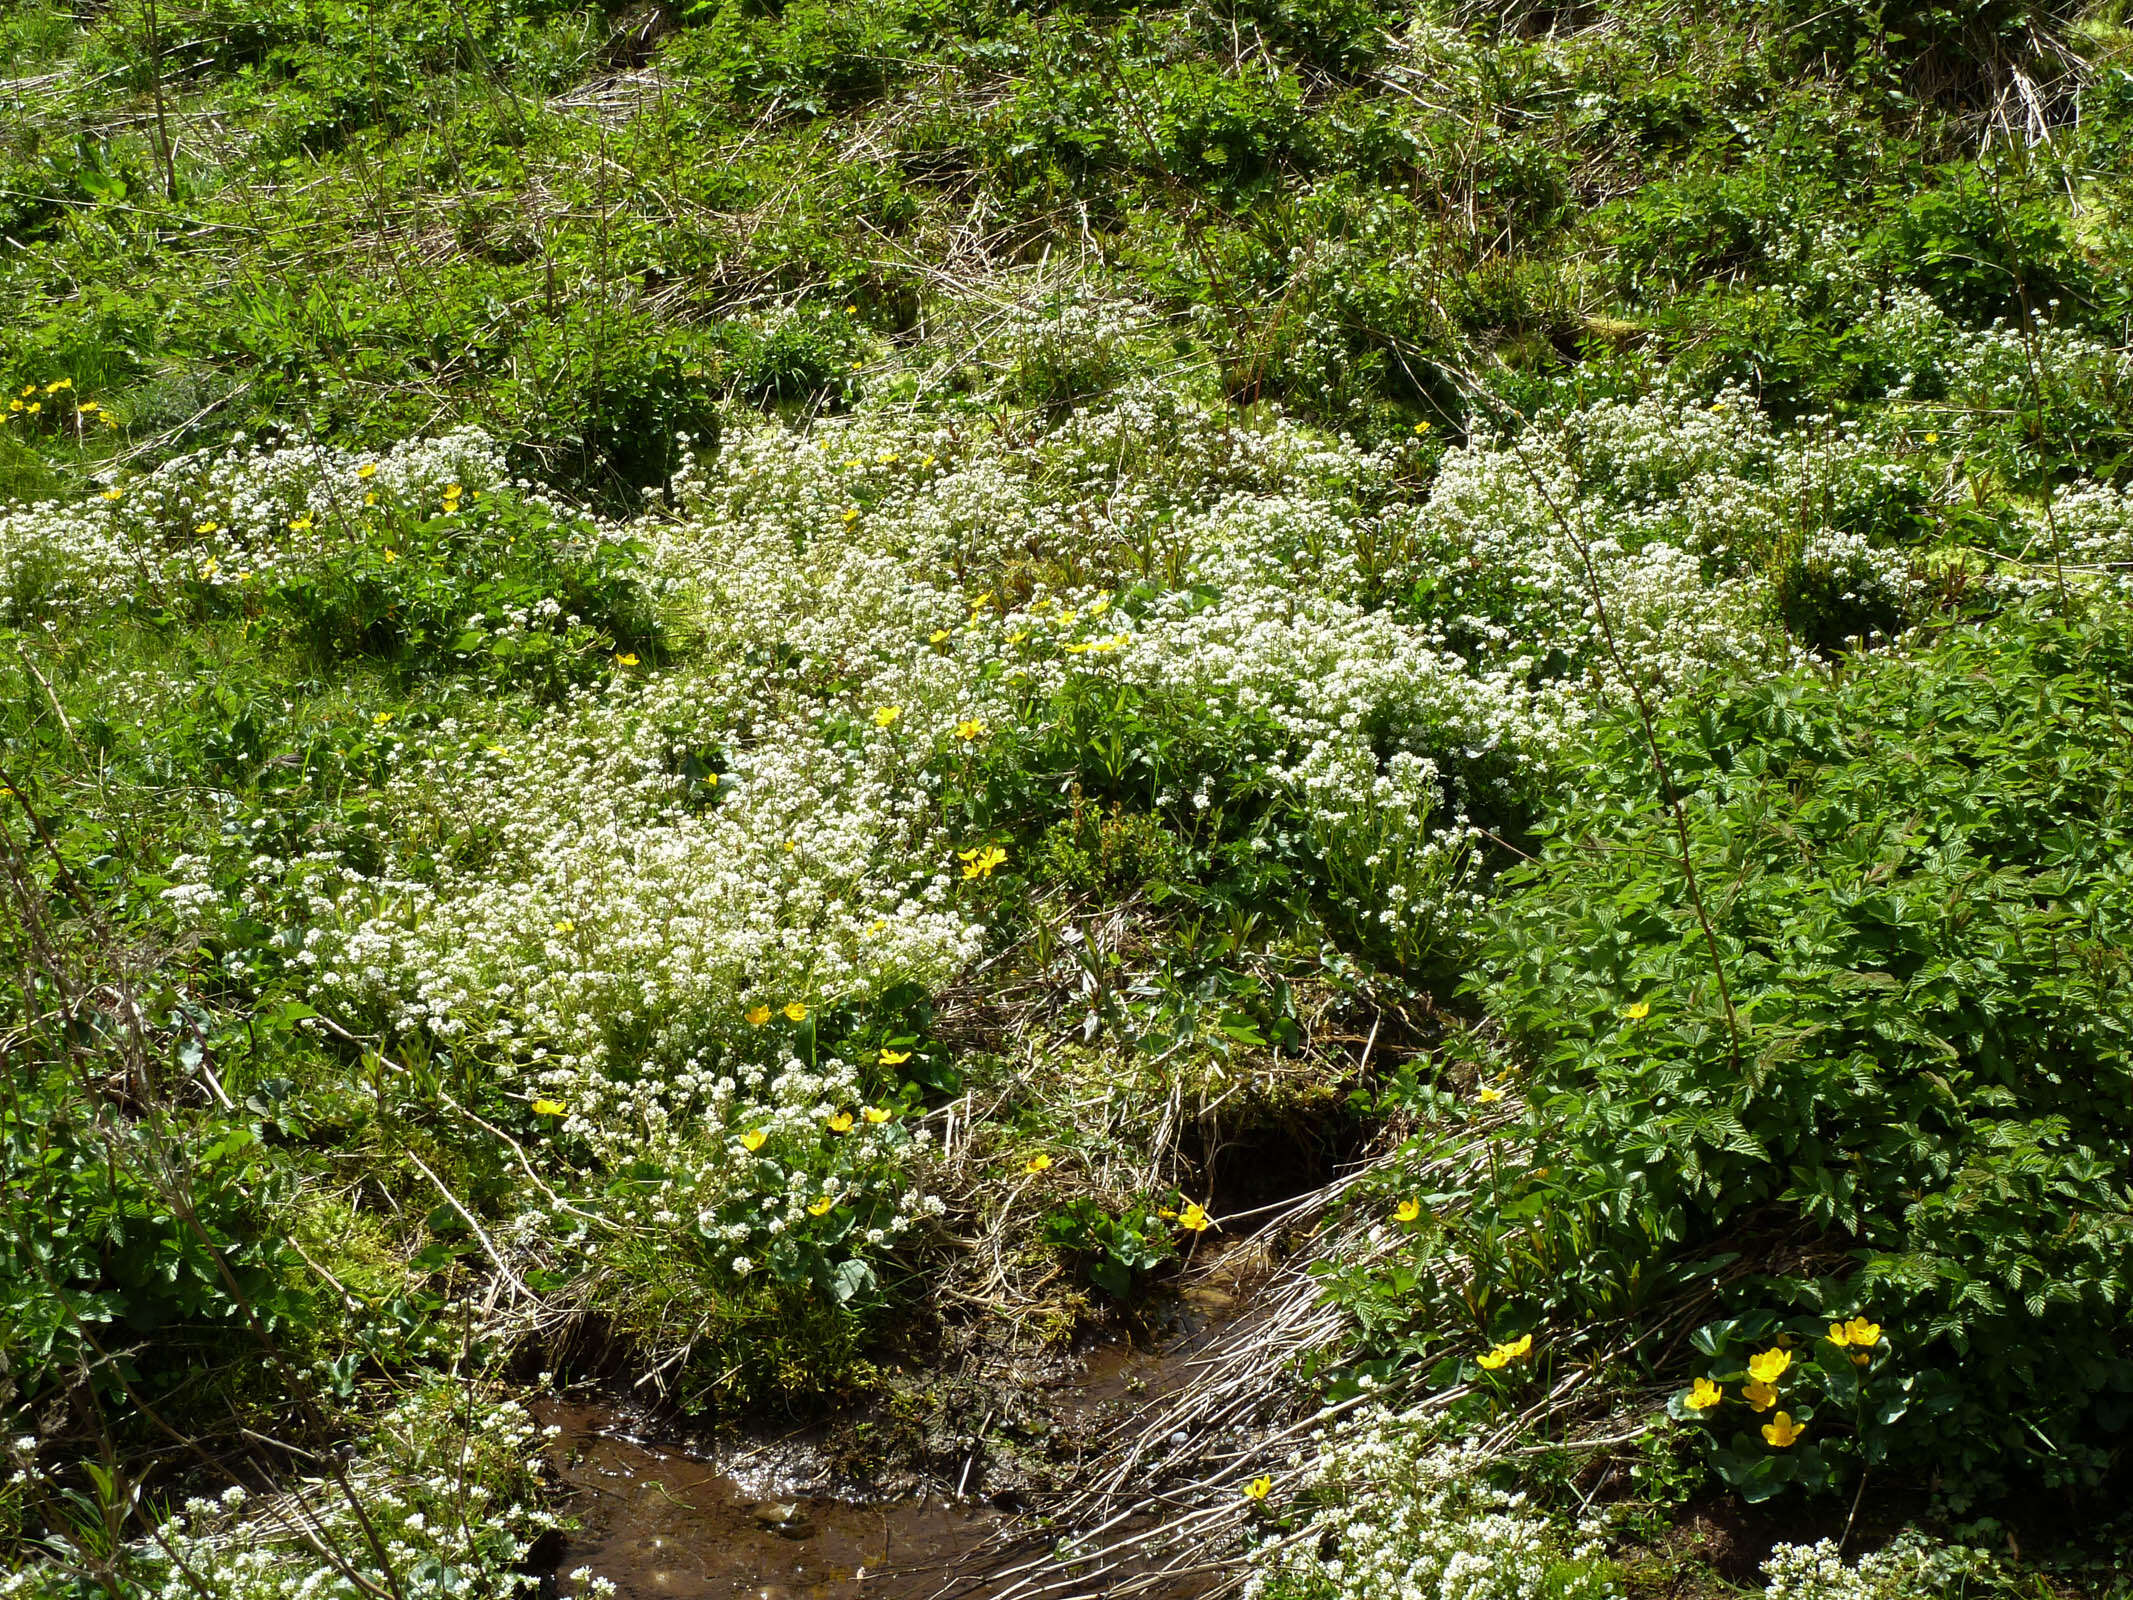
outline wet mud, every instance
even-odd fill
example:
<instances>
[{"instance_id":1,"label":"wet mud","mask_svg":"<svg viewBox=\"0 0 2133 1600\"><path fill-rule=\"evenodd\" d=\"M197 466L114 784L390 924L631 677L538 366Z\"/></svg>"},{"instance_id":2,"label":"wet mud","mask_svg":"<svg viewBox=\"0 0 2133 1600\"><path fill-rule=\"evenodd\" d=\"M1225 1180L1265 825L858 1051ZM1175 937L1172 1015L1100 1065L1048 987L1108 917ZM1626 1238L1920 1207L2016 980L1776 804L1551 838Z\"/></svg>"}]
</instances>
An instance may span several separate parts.
<instances>
[{"instance_id":1,"label":"wet mud","mask_svg":"<svg viewBox=\"0 0 2133 1600\"><path fill-rule=\"evenodd\" d=\"M547 1452L576 1528L565 1540L546 1591L565 1598L588 1592L570 1573L583 1569L614 1584L618 1600L979 1600L1011 1587L1007 1569L1021 1566L1059 1534L989 1500L987 1443L976 1437L949 1485L928 1484L913 1493L874 1497L830 1470L820 1437L802 1434L737 1443L689 1438L647 1416L597 1401L552 1400L536 1407L537 1419L560 1430ZM1212 1331L1236 1315L1239 1300L1220 1289L1204 1289L1179 1297L1160 1329L1100 1338L1023 1390L1024 1403L1052 1418L1051 1447L1068 1458L1057 1462L1070 1480L1078 1456L1190 1381ZM1164 1600L1189 1600L1197 1585L1165 1585ZM1020 1494L1000 1494L998 1500L1019 1507Z\"/></svg>"},{"instance_id":2,"label":"wet mud","mask_svg":"<svg viewBox=\"0 0 2133 1600\"><path fill-rule=\"evenodd\" d=\"M562 1428L549 1453L577 1526L557 1559L563 1596L584 1592L568 1575L581 1567L614 1583L619 1600L859 1600L912 1600L933 1595L966 1569L981 1577L982 1555L1006 1518L989 1508L955 1505L934 1494L874 1503L797 1491L790 1477L776 1468L752 1473L745 1452L719 1457L643 1437L626 1414L596 1404L553 1403L542 1410L542 1421Z\"/></svg>"}]
</instances>

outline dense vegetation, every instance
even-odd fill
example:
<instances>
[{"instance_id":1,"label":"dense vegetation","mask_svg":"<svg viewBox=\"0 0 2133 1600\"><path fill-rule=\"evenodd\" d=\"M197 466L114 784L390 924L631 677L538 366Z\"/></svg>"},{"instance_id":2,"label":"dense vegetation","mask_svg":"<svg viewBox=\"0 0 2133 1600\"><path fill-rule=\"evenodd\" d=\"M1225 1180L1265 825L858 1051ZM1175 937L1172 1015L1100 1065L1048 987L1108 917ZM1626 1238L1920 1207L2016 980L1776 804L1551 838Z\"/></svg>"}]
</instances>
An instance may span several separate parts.
<instances>
[{"instance_id":1,"label":"dense vegetation","mask_svg":"<svg viewBox=\"0 0 2133 1600\"><path fill-rule=\"evenodd\" d=\"M2133 843L2126 819L2133 684L2133 39L2117 6L1618 0L1562 7L1269 0L1153 5L711 0L605 11L559 0L116 0L0 7L0 832L9 914L0 920L0 1404L13 1464L0 1492L0 1596L505 1593L548 1528L531 1394L601 1377L705 1419L862 1416L886 1467L985 1377L986 1328L1041 1348L1144 1315L1263 1206L1336 1182L1295 1249L1340 1319L1265 1401L1346 1417L1293 1456L1241 1446L1189 1475L1264 1595L1586 1596L1710 1585L1671 1532L1719 1496L1778 1506L1800 1536L1868 1521L1885 1551L1780 1545L1771 1594L2122 1593L2133 1376Z\"/></svg>"}]
</instances>

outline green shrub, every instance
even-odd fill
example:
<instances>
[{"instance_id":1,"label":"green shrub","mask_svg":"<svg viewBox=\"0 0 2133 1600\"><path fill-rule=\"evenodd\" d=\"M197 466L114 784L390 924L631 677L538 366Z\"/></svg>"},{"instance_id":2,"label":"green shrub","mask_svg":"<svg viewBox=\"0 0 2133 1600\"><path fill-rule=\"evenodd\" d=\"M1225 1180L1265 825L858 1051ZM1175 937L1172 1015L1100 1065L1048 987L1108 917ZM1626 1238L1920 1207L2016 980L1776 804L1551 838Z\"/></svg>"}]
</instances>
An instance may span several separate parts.
<instances>
[{"instance_id":1,"label":"green shrub","mask_svg":"<svg viewBox=\"0 0 2133 1600\"><path fill-rule=\"evenodd\" d=\"M1743 1251L1758 1271L1731 1291L1740 1307L1811 1316L1872 1315L1911 1373L1887 1451L1973 1488L2024 1478L2094 1486L2121 1450L2133 1411L2133 1071L2133 975L2124 946L2133 908L2133 773L2123 755L2133 695L2133 616L2115 605L2080 621L2023 612L1902 656L1790 675L1666 717L1657 728L1730 989L1730 1012L1677 857L1675 826L1636 723L1611 722L1567 766L1580 775L1545 822L1540 860L1515 875L1476 986L1530 1056L1534 1177L1489 1215L1533 1219L1531 1258L1494 1274L1511 1299L1617 1316L1651 1295L1681 1252Z\"/></svg>"}]
</instances>

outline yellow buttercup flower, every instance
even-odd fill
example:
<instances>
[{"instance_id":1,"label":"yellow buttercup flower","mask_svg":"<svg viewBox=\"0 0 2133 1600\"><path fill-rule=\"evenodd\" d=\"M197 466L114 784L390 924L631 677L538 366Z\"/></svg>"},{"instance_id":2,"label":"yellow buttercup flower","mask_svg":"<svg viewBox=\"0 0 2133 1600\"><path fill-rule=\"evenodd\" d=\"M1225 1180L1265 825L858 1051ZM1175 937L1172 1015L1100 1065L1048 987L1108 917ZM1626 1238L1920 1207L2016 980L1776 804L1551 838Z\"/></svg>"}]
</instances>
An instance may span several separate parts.
<instances>
[{"instance_id":1,"label":"yellow buttercup flower","mask_svg":"<svg viewBox=\"0 0 2133 1600\"><path fill-rule=\"evenodd\" d=\"M1804 1426L1795 1422L1786 1411L1779 1410L1769 1423L1762 1425L1760 1432L1767 1443L1776 1448L1787 1448L1803 1436L1806 1430Z\"/></svg>"},{"instance_id":2,"label":"yellow buttercup flower","mask_svg":"<svg viewBox=\"0 0 2133 1600\"><path fill-rule=\"evenodd\" d=\"M617 665L627 668L639 665L639 658L633 653L623 653L615 657Z\"/></svg>"},{"instance_id":3,"label":"yellow buttercup flower","mask_svg":"<svg viewBox=\"0 0 2133 1600\"><path fill-rule=\"evenodd\" d=\"M1422 1208L1418 1198L1410 1197L1400 1202L1394 1213L1394 1218L1397 1222L1404 1223L1415 1221L1421 1214Z\"/></svg>"},{"instance_id":4,"label":"yellow buttercup flower","mask_svg":"<svg viewBox=\"0 0 2133 1600\"><path fill-rule=\"evenodd\" d=\"M797 1023L805 1020L809 1013L806 1005L800 1002L795 1001L787 1004L782 1008L783 1014L789 1021Z\"/></svg>"},{"instance_id":5,"label":"yellow buttercup flower","mask_svg":"<svg viewBox=\"0 0 2133 1600\"><path fill-rule=\"evenodd\" d=\"M1196 1233L1205 1231L1214 1225L1212 1220L1198 1203L1188 1203L1181 1210L1177 1219L1178 1226L1182 1229Z\"/></svg>"},{"instance_id":6,"label":"yellow buttercup flower","mask_svg":"<svg viewBox=\"0 0 2133 1600\"><path fill-rule=\"evenodd\" d=\"M378 712L373 715L373 726L382 728L394 720L395 713L390 712Z\"/></svg>"},{"instance_id":7,"label":"yellow buttercup flower","mask_svg":"<svg viewBox=\"0 0 2133 1600\"><path fill-rule=\"evenodd\" d=\"M768 1133L766 1129L757 1128L739 1135L739 1142L744 1149L752 1153L760 1150L767 1141Z\"/></svg>"},{"instance_id":8,"label":"yellow buttercup flower","mask_svg":"<svg viewBox=\"0 0 2133 1600\"><path fill-rule=\"evenodd\" d=\"M882 1125L892 1120L894 1113L891 1109L868 1106L862 1112L863 1119L870 1125Z\"/></svg>"},{"instance_id":9,"label":"yellow buttercup flower","mask_svg":"<svg viewBox=\"0 0 2133 1600\"><path fill-rule=\"evenodd\" d=\"M911 1059L911 1051L899 1051L883 1048L878 1055L879 1064L886 1066L893 1066L900 1065Z\"/></svg>"},{"instance_id":10,"label":"yellow buttercup flower","mask_svg":"<svg viewBox=\"0 0 2133 1600\"><path fill-rule=\"evenodd\" d=\"M1781 1347L1774 1347L1749 1359L1747 1369L1751 1377L1760 1383L1773 1384L1789 1369L1792 1362L1792 1355L1790 1351Z\"/></svg>"},{"instance_id":11,"label":"yellow buttercup flower","mask_svg":"<svg viewBox=\"0 0 2133 1600\"><path fill-rule=\"evenodd\" d=\"M1761 1412L1769 1410L1777 1403L1778 1392L1773 1384L1757 1380L1752 1380L1743 1387L1743 1397L1754 1411Z\"/></svg>"},{"instance_id":12,"label":"yellow buttercup flower","mask_svg":"<svg viewBox=\"0 0 2133 1600\"><path fill-rule=\"evenodd\" d=\"M1881 1341L1882 1327L1863 1316L1856 1316L1845 1327L1851 1345L1864 1349L1870 1349Z\"/></svg>"},{"instance_id":13,"label":"yellow buttercup flower","mask_svg":"<svg viewBox=\"0 0 2133 1600\"><path fill-rule=\"evenodd\" d=\"M847 526L857 520L861 513L856 506L846 508L842 515L842 520Z\"/></svg>"},{"instance_id":14,"label":"yellow buttercup flower","mask_svg":"<svg viewBox=\"0 0 2133 1600\"><path fill-rule=\"evenodd\" d=\"M548 1116L560 1116L566 1113L566 1106L561 1102L551 1098L536 1098L532 1103L532 1109L536 1114Z\"/></svg>"},{"instance_id":15,"label":"yellow buttercup flower","mask_svg":"<svg viewBox=\"0 0 2133 1600\"><path fill-rule=\"evenodd\" d=\"M947 641L951 636L950 630L944 628L935 630L929 635L928 642L935 645Z\"/></svg>"},{"instance_id":16,"label":"yellow buttercup flower","mask_svg":"<svg viewBox=\"0 0 2133 1600\"><path fill-rule=\"evenodd\" d=\"M574 931L574 922L568 919L556 921L553 926L553 931L558 934L567 934Z\"/></svg>"},{"instance_id":17,"label":"yellow buttercup flower","mask_svg":"<svg viewBox=\"0 0 2133 1600\"><path fill-rule=\"evenodd\" d=\"M1924 443L1929 446L1938 445L1940 438L1938 432L1928 432L1924 437Z\"/></svg>"},{"instance_id":18,"label":"yellow buttercup flower","mask_svg":"<svg viewBox=\"0 0 2133 1600\"><path fill-rule=\"evenodd\" d=\"M1023 1170L1030 1175L1039 1174L1050 1169L1053 1163L1051 1157L1047 1154L1040 1153L1024 1163Z\"/></svg>"},{"instance_id":19,"label":"yellow buttercup flower","mask_svg":"<svg viewBox=\"0 0 2133 1600\"><path fill-rule=\"evenodd\" d=\"M195 535L211 535L219 531L220 525L212 520L195 526Z\"/></svg>"},{"instance_id":20,"label":"yellow buttercup flower","mask_svg":"<svg viewBox=\"0 0 2133 1600\"><path fill-rule=\"evenodd\" d=\"M825 1194L809 1205L807 1209L811 1215L818 1217L825 1215L836 1206L834 1198Z\"/></svg>"},{"instance_id":21,"label":"yellow buttercup flower","mask_svg":"<svg viewBox=\"0 0 2133 1600\"><path fill-rule=\"evenodd\" d=\"M973 741L984 737L989 730L985 721L975 718L967 718L958 722L955 729L956 736L965 741Z\"/></svg>"},{"instance_id":22,"label":"yellow buttercup flower","mask_svg":"<svg viewBox=\"0 0 2133 1600\"><path fill-rule=\"evenodd\" d=\"M1482 1104L1493 1104L1504 1100L1504 1091L1494 1086L1482 1086L1477 1093L1477 1100Z\"/></svg>"},{"instance_id":23,"label":"yellow buttercup flower","mask_svg":"<svg viewBox=\"0 0 2133 1600\"><path fill-rule=\"evenodd\" d=\"M854 1116L849 1112L840 1111L826 1118L826 1125L834 1133L842 1134L850 1131L854 1124Z\"/></svg>"},{"instance_id":24,"label":"yellow buttercup flower","mask_svg":"<svg viewBox=\"0 0 2133 1600\"><path fill-rule=\"evenodd\" d=\"M1723 1389L1707 1377L1698 1377L1694 1381L1690 1392L1684 1402L1687 1407L1698 1412L1707 1411L1720 1404L1723 1398Z\"/></svg>"},{"instance_id":25,"label":"yellow buttercup flower","mask_svg":"<svg viewBox=\"0 0 2133 1600\"><path fill-rule=\"evenodd\" d=\"M1477 1358L1478 1364L1486 1370L1498 1370L1515 1360L1522 1360L1531 1353L1533 1336L1529 1333L1513 1341L1496 1345L1487 1353Z\"/></svg>"},{"instance_id":26,"label":"yellow buttercup flower","mask_svg":"<svg viewBox=\"0 0 2133 1600\"><path fill-rule=\"evenodd\" d=\"M873 714L874 724L880 728L888 728L901 716L901 706L886 705L877 708Z\"/></svg>"},{"instance_id":27,"label":"yellow buttercup flower","mask_svg":"<svg viewBox=\"0 0 2133 1600\"><path fill-rule=\"evenodd\" d=\"M1630 1021L1641 1021L1648 1017L1651 1011L1651 1006L1649 1002L1644 1000L1639 1000L1624 1008L1622 1015Z\"/></svg>"},{"instance_id":28,"label":"yellow buttercup flower","mask_svg":"<svg viewBox=\"0 0 2133 1600\"><path fill-rule=\"evenodd\" d=\"M311 514L307 513L302 516L289 521L288 526L291 531L300 533L311 531L314 525L314 520Z\"/></svg>"},{"instance_id":29,"label":"yellow buttercup flower","mask_svg":"<svg viewBox=\"0 0 2133 1600\"><path fill-rule=\"evenodd\" d=\"M107 501L115 502L124 498L124 489L114 486L103 491L102 498Z\"/></svg>"},{"instance_id":30,"label":"yellow buttercup flower","mask_svg":"<svg viewBox=\"0 0 2133 1600\"><path fill-rule=\"evenodd\" d=\"M988 878L995 869L1006 861L1007 853L1003 848L994 846L958 852L958 858L964 862L963 876L965 880L982 879Z\"/></svg>"},{"instance_id":31,"label":"yellow buttercup flower","mask_svg":"<svg viewBox=\"0 0 2133 1600\"><path fill-rule=\"evenodd\" d=\"M1255 1502L1264 1501L1270 1493L1272 1486L1272 1478L1267 1475L1261 1475L1242 1486L1241 1492L1246 1499Z\"/></svg>"},{"instance_id":32,"label":"yellow buttercup flower","mask_svg":"<svg viewBox=\"0 0 2133 1600\"><path fill-rule=\"evenodd\" d=\"M375 476L378 467L375 462L367 462L358 467L356 475L360 480L367 480Z\"/></svg>"},{"instance_id":33,"label":"yellow buttercup flower","mask_svg":"<svg viewBox=\"0 0 2133 1600\"><path fill-rule=\"evenodd\" d=\"M760 1028L768 1023L773 1014L771 1007L760 1003L746 1010L745 1019L751 1026Z\"/></svg>"}]
</instances>

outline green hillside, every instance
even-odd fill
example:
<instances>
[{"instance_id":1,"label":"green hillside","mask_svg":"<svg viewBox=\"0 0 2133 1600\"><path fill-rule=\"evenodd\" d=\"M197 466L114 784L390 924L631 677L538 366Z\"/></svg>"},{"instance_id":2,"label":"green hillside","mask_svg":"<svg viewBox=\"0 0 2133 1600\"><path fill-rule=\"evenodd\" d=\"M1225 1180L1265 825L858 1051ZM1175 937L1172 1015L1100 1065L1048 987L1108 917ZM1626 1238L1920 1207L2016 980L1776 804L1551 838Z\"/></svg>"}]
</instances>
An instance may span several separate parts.
<instances>
[{"instance_id":1,"label":"green hillside","mask_svg":"<svg viewBox=\"0 0 2133 1600\"><path fill-rule=\"evenodd\" d=\"M991 1542L777 1593L1412 1600L2133 1595L2133 34L2121 6L1699 0L1483 5L1261 0L1176 5L710 0L599 10L542 0L0 0L0 1429L0 1600L362 1600L679 1593L593 1561L605 1523L570 1476L595 1434L701 1439L722 1472L803 1428L807 1461L734 1515L829 1561L829 1505L993 1507Z\"/></svg>"}]
</instances>

